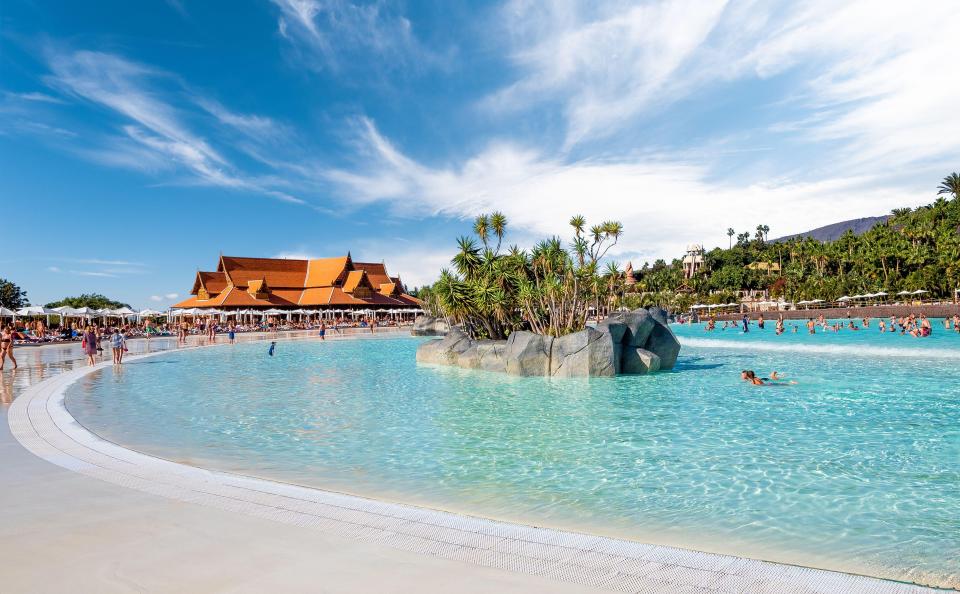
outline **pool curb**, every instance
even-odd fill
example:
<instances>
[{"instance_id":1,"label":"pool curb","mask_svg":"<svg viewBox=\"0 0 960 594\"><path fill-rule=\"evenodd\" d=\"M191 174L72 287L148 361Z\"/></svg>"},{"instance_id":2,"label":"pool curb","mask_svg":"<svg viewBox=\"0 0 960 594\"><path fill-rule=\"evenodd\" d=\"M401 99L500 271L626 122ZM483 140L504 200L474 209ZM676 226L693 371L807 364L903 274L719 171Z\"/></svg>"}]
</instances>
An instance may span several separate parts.
<instances>
[{"instance_id":1,"label":"pool curb","mask_svg":"<svg viewBox=\"0 0 960 594\"><path fill-rule=\"evenodd\" d=\"M531 526L451 513L412 505L389 502L190 466L137 452L100 438L81 425L64 406L67 387L85 376L111 365L103 364L69 371L33 385L15 399L7 414L13 437L31 453L60 467L124 487L167 498L235 512L408 551L621 592L860 592L902 594L943 590L862 576ZM130 363L172 351L160 351L129 358Z\"/></svg>"}]
</instances>

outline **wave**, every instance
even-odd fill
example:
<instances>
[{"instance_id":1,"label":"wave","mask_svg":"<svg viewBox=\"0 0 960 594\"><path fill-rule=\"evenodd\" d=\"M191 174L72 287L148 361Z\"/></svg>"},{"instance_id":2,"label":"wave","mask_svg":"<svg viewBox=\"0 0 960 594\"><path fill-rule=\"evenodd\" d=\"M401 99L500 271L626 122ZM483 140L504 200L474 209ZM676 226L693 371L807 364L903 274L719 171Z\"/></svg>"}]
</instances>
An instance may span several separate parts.
<instances>
[{"instance_id":1,"label":"wave","mask_svg":"<svg viewBox=\"0 0 960 594\"><path fill-rule=\"evenodd\" d=\"M698 338L677 336L682 346L702 348L720 348L741 350L783 352L814 354L838 354L862 357L866 356L883 357L941 359L960 360L960 349L927 348L890 347L861 345L844 345L778 344L767 342L743 342L731 340Z\"/></svg>"}]
</instances>

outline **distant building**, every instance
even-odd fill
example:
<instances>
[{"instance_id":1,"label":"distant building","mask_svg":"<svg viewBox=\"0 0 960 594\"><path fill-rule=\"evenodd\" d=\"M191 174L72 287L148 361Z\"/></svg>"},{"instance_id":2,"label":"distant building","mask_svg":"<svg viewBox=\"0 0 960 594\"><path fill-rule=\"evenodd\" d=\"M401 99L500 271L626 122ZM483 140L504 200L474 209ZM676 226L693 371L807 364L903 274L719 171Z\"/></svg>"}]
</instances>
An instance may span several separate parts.
<instances>
[{"instance_id":1,"label":"distant building","mask_svg":"<svg viewBox=\"0 0 960 594\"><path fill-rule=\"evenodd\" d=\"M704 262L704 249L702 245L698 244L691 244L687 246L687 251L682 261L685 279L691 279L702 269Z\"/></svg>"},{"instance_id":2,"label":"distant building","mask_svg":"<svg viewBox=\"0 0 960 594\"><path fill-rule=\"evenodd\" d=\"M191 292L191 297L173 306L177 308L256 309L297 309L307 307L314 309L417 309L422 302L408 294L400 278L388 274L384 263L354 262L349 253L344 257L324 258L308 260L220 256L216 271L197 271Z\"/></svg>"},{"instance_id":3,"label":"distant building","mask_svg":"<svg viewBox=\"0 0 960 594\"><path fill-rule=\"evenodd\" d=\"M634 275L634 271L632 266L632 262L628 262L625 272L625 283L628 287L636 284L636 279Z\"/></svg>"}]
</instances>

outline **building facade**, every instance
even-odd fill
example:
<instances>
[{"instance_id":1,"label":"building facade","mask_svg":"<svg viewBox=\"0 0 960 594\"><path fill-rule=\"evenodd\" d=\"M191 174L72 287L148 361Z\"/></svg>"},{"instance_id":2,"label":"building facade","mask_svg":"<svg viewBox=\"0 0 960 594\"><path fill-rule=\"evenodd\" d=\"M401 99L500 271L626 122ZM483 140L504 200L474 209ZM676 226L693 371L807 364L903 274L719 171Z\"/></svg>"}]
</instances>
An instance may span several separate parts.
<instances>
[{"instance_id":1,"label":"building facade","mask_svg":"<svg viewBox=\"0 0 960 594\"><path fill-rule=\"evenodd\" d=\"M222 310L257 309L338 309L342 310L393 309L418 309L421 301L408 294L399 276L390 276L384 263L354 262L349 252L345 257L324 258L308 260L220 256L215 271L197 271L190 293L191 297L172 306L176 308L208 308Z\"/></svg>"}]
</instances>

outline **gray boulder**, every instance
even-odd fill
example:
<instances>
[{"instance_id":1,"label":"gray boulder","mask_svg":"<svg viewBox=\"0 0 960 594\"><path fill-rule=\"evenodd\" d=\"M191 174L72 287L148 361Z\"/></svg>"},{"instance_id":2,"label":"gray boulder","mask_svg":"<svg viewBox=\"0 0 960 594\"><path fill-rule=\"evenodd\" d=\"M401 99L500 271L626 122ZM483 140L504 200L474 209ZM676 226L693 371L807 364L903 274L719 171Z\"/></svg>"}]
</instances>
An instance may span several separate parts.
<instances>
[{"instance_id":1,"label":"gray boulder","mask_svg":"<svg viewBox=\"0 0 960 594\"><path fill-rule=\"evenodd\" d=\"M627 330L627 326L622 320L622 318L614 317L608 317L599 323L595 328L599 331L609 334L613 343L621 343Z\"/></svg>"},{"instance_id":2,"label":"gray boulder","mask_svg":"<svg viewBox=\"0 0 960 594\"><path fill-rule=\"evenodd\" d=\"M430 316L420 316L415 321L411 331L411 335L416 336L443 336L447 334L449 330L447 322L443 319Z\"/></svg>"},{"instance_id":3,"label":"gray boulder","mask_svg":"<svg viewBox=\"0 0 960 594\"><path fill-rule=\"evenodd\" d=\"M592 328L588 328L553 340L550 359L550 375L558 377L587 377L610 376L616 375L616 366L614 354L614 346L609 332L602 332Z\"/></svg>"},{"instance_id":4,"label":"gray boulder","mask_svg":"<svg viewBox=\"0 0 960 594\"><path fill-rule=\"evenodd\" d=\"M553 337L541 335L526 331L518 331L511 334L506 342L504 355L507 373L520 376L545 376L550 374L550 354L553 341Z\"/></svg>"},{"instance_id":5,"label":"gray boulder","mask_svg":"<svg viewBox=\"0 0 960 594\"><path fill-rule=\"evenodd\" d=\"M643 347L657 322L649 312L643 309L639 309L634 311L617 313L610 316L607 321L613 326L615 324L622 324L626 329L620 342L625 346Z\"/></svg>"},{"instance_id":6,"label":"gray boulder","mask_svg":"<svg viewBox=\"0 0 960 594\"><path fill-rule=\"evenodd\" d=\"M477 344L477 348L479 360L479 368L487 371L506 372L506 361L505 357L506 345L506 341L482 341Z\"/></svg>"},{"instance_id":7,"label":"gray boulder","mask_svg":"<svg viewBox=\"0 0 960 594\"><path fill-rule=\"evenodd\" d=\"M676 337L666 324L656 324L644 348L660 357L660 370L668 370L674 368L681 347Z\"/></svg>"},{"instance_id":8,"label":"gray boulder","mask_svg":"<svg viewBox=\"0 0 960 594\"><path fill-rule=\"evenodd\" d=\"M667 310L663 308L655 306L651 306L646 310L652 315L654 319L662 324L667 325L669 315Z\"/></svg>"},{"instance_id":9,"label":"gray boulder","mask_svg":"<svg viewBox=\"0 0 960 594\"><path fill-rule=\"evenodd\" d=\"M453 328L442 340L426 341L417 348L416 360L423 363L456 365L460 355L471 348L473 341L459 329Z\"/></svg>"},{"instance_id":10,"label":"gray boulder","mask_svg":"<svg viewBox=\"0 0 960 594\"><path fill-rule=\"evenodd\" d=\"M469 348L457 356L457 363L461 368L470 369L478 369L480 365L480 361L478 345L476 343L472 343Z\"/></svg>"},{"instance_id":11,"label":"gray boulder","mask_svg":"<svg viewBox=\"0 0 960 594\"><path fill-rule=\"evenodd\" d=\"M659 356L647 350L640 348L629 347L624 349L621 363L622 367L622 373L627 374L643 374L658 371L661 365L661 360Z\"/></svg>"}]
</instances>

